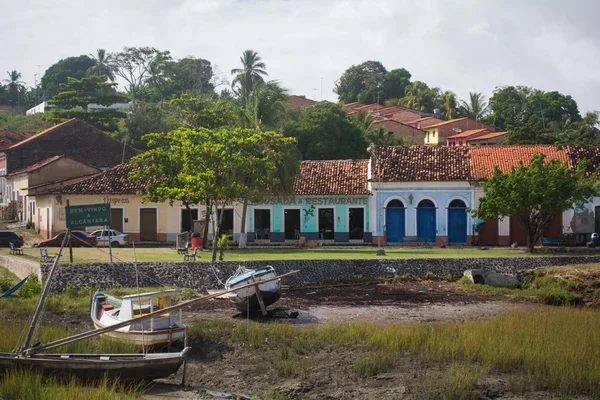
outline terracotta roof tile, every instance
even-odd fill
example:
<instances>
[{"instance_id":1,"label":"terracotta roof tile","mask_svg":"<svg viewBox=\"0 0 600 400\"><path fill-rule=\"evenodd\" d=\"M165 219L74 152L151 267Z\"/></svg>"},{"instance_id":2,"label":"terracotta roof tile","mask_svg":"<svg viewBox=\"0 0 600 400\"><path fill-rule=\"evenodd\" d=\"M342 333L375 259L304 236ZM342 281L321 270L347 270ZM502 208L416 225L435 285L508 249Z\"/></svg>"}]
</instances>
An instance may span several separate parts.
<instances>
[{"instance_id":1,"label":"terracotta roof tile","mask_svg":"<svg viewBox=\"0 0 600 400\"><path fill-rule=\"evenodd\" d=\"M433 125L428 126L428 128L433 128L445 125L454 123L468 119L467 117L463 117L463 118L454 119L441 122Z\"/></svg>"},{"instance_id":2,"label":"terracotta roof tile","mask_svg":"<svg viewBox=\"0 0 600 400\"><path fill-rule=\"evenodd\" d=\"M291 95L288 99L285 104L287 108L292 109L302 109L309 106L313 105L318 104L318 101L313 101L315 100L308 99L304 96L295 95Z\"/></svg>"},{"instance_id":3,"label":"terracotta roof tile","mask_svg":"<svg viewBox=\"0 0 600 400\"><path fill-rule=\"evenodd\" d=\"M321 195L325 196L330 195L364 195L368 194L367 176L368 160L324 160L322 161L303 161L301 164L301 177L298 177L295 182L295 192L298 196Z\"/></svg>"},{"instance_id":4,"label":"terracotta roof tile","mask_svg":"<svg viewBox=\"0 0 600 400\"><path fill-rule=\"evenodd\" d=\"M518 166L519 161L523 161L524 165L528 165L533 155L541 153L546 155L547 159L557 159L565 163L568 161L566 153L562 150L557 150L556 146L552 145L519 145L507 146L500 145L496 146L479 146L470 148L472 179L488 179L493 175L494 169L497 165L503 173L509 172L514 167Z\"/></svg>"},{"instance_id":5,"label":"terracotta roof tile","mask_svg":"<svg viewBox=\"0 0 600 400\"><path fill-rule=\"evenodd\" d=\"M470 176L470 168L469 149L465 147L400 146L396 147L386 146L377 146L373 149L375 157L372 161L372 181L377 181L381 178L382 182L407 182L430 181L468 181Z\"/></svg>"},{"instance_id":6,"label":"terracotta roof tile","mask_svg":"<svg viewBox=\"0 0 600 400\"><path fill-rule=\"evenodd\" d=\"M469 137L475 135L488 131L487 129L478 129L474 130L470 130L464 131L455 135L447 137L449 138L447 139L460 138Z\"/></svg>"},{"instance_id":7,"label":"terracotta roof tile","mask_svg":"<svg viewBox=\"0 0 600 400\"><path fill-rule=\"evenodd\" d=\"M101 172L78 182L58 188L54 188L45 193L78 194L127 194L132 195L140 193L149 182L143 181L133 182L129 181L129 174L133 171L133 167L128 164L122 164L105 171Z\"/></svg>"},{"instance_id":8,"label":"terracotta roof tile","mask_svg":"<svg viewBox=\"0 0 600 400\"><path fill-rule=\"evenodd\" d=\"M32 172L56 161L59 159L64 157L64 155L61 155L57 156L53 156L31 165L8 174L8 176L12 176L25 173Z\"/></svg>"},{"instance_id":9,"label":"terracotta roof tile","mask_svg":"<svg viewBox=\"0 0 600 400\"><path fill-rule=\"evenodd\" d=\"M600 166L600 146L588 145L566 145L564 147L569 163L569 168L576 168L580 161L584 159L588 159L588 166L587 171L589 175L596 173L596 172Z\"/></svg>"},{"instance_id":10,"label":"terracotta roof tile","mask_svg":"<svg viewBox=\"0 0 600 400\"><path fill-rule=\"evenodd\" d=\"M503 131L505 132L492 132L467 140L469 141L473 141L489 139L497 137L507 135L508 137L509 133L510 132Z\"/></svg>"}]
</instances>

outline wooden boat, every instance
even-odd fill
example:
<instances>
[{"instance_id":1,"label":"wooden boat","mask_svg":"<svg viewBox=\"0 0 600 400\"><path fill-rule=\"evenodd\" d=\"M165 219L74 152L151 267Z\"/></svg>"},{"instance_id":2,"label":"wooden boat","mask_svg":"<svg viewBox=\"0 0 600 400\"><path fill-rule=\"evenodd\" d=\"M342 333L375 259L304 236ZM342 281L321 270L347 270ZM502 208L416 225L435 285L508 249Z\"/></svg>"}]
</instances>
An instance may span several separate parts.
<instances>
[{"instance_id":1,"label":"wooden boat","mask_svg":"<svg viewBox=\"0 0 600 400\"><path fill-rule=\"evenodd\" d=\"M152 312L105 328L85 332L45 344L31 346L34 332L42 311L45 300L49 292L58 263L63 250L70 236L70 230L67 229L61 247L49 273L34 314L22 348L11 353L0 353L0 371L13 370L17 368L38 370L45 374L51 374L89 379L100 379L105 376L117 378L124 380L149 380L166 377L176 372L185 361L191 349L186 344L181 352L129 354L38 354L44 351L78 341L90 338L111 330L126 326L141 320L160 317L161 311ZM174 306L167 311L173 311Z\"/></svg>"},{"instance_id":2,"label":"wooden boat","mask_svg":"<svg viewBox=\"0 0 600 400\"><path fill-rule=\"evenodd\" d=\"M125 320L134 319L146 314L161 310L182 302L181 292L176 290L145 293L124 296L122 300L97 291L92 298L91 315L94 326L98 329L114 325ZM169 311L156 318L152 318L148 321L135 321L130 325L102 334L115 339L125 341L154 349L163 347L177 340L183 340L185 333L185 328L182 322L182 313L180 308L176 319Z\"/></svg>"},{"instance_id":3,"label":"wooden boat","mask_svg":"<svg viewBox=\"0 0 600 400\"><path fill-rule=\"evenodd\" d=\"M266 308L281 298L281 280L277 279L277 275L272 265L267 267L252 270L243 268L239 268L234 275L227 280L225 285L225 289L232 292L229 297L239 311L243 313L252 313L261 310L266 314Z\"/></svg>"}]
</instances>

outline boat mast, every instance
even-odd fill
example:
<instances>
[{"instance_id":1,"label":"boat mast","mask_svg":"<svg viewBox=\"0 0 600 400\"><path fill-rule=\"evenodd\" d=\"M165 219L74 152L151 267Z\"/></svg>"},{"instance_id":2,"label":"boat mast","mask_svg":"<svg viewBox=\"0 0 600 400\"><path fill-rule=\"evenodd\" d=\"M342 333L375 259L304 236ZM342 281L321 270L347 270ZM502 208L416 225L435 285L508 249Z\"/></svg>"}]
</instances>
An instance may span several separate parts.
<instances>
[{"instance_id":1,"label":"boat mast","mask_svg":"<svg viewBox=\"0 0 600 400\"><path fill-rule=\"evenodd\" d=\"M48 276L34 314L22 349L27 349L29 346L38 320L43 309L43 306L51 286L53 276L60 259L63 250L71 235L70 231L71 230L67 228L60 248L58 253L49 272Z\"/></svg>"}]
</instances>

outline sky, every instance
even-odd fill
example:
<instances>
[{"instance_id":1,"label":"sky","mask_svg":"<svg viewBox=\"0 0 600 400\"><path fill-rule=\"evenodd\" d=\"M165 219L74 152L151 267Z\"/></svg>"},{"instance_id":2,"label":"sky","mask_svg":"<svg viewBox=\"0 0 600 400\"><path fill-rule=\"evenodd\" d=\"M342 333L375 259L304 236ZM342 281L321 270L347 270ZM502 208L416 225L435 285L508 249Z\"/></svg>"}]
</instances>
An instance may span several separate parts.
<instances>
[{"instance_id":1,"label":"sky","mask_svg":"<svg viewBox=\"0 0 600 400\"><path fill-rule=\"evenodd\" d=\"M217 66L223 77L231 81L230 70L240 66L240 56L246 48L257 51L266 64L270 78L280 81L291 93L318 100L338 101L333 91L335 82L349 66L368 60L379 60L387 69L406 68L412 73L412 79L455 92L460 99L467 99L469 92L481 92L489 98L495 88L507 85L524 85L548 91L555 90L572 96L578 102L580 111L600 110L600 25L596 22L600 11L600 2L593 0L367 0L106 0L99 2L80 0L0 0L0 23L2 34L0 45L0 71L19 70L28 85L34 86L34 76L62 58L93 53L100 47L112 52L121 50L125 46L148 46L170 51L174 59L189 56L205 58Z\"/></svg>"}]
</instances>

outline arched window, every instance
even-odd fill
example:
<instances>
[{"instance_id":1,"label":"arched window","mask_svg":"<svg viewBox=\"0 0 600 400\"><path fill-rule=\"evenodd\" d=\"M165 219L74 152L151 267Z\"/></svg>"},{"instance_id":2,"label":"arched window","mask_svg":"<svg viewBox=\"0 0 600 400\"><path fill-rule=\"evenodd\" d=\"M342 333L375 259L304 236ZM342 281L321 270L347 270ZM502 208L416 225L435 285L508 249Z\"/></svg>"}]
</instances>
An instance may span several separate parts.
<instances>
[{"instance_id":1,"label":"arched window","mask_svg":"<svg viewBox=\"0 0 600 400\"><path fill-rule=\"evenodd\" d=\"M395 199L393 200L392 200L387 204L387 208L404 208L404 205L401 200Z\"/></svg>"},{"instance_id":2,"label":"arched window","mask_svg":"<svg viewBox=\"0 0 600 400\"><path fill-rule=\"evenodd\" d=\"M435 207L434 203L430 200L429 199L425 199L421 201L420 201L417 207L420 208L435 208Z\"/></svg>"},{"instance_id":3,"label":"arched window","mask_svg":"<svg viewBox=\"0 0 600 400\"><path fill-rule=\"evenodd\" d=\"M465 202L459 199L456 199L450 202L452 203L449 204L449 208L466 208Z\"/></svg>"}]
</instances>

